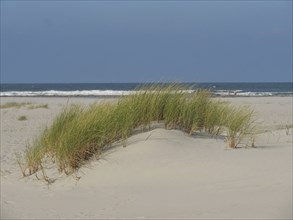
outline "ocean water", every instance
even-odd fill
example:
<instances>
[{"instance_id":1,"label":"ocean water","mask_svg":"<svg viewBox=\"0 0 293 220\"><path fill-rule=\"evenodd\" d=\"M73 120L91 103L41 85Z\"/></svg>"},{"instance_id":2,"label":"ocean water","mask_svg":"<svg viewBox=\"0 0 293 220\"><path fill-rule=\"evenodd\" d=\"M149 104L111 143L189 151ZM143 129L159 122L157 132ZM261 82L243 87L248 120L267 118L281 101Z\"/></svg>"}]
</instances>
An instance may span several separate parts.
<instances>
[{"instance_id":1,"label":"ocean water","mask_svg":"<svg viewBox=\"0 0 293 220\"><path fill-rule=\"evenodd\" d=\"M115 96L128 95L134 92L138 88L146 84L136 83L68 83L64 84L0 84L0 97L9 97L18 96L16 97L27 96L49 97L62 96L82 96L86 97L99 96ZM196 89L201 88L210 89L215 96L289 96L293 96L293 83L180 83L183 85L191 92L196 91Z\"/></svg>"}]
</instances>

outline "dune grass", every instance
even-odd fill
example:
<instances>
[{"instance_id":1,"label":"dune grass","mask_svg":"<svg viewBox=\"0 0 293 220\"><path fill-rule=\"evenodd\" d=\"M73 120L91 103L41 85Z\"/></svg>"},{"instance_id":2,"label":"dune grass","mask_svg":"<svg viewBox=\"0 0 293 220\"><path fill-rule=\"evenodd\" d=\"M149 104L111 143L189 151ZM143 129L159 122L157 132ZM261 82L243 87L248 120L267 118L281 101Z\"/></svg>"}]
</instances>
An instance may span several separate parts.
<instances>
[{"instance_id":1,"label":"dune grass","mask_svg":"<svg viewBox=\"0 0 293 220\"><path fill-rule=\"evenodd\" d=\"M207 132L213 135L218 135L225 134L230 148L235 148L239 145L245 136L250 135L253 124L253 112L245 108L236 108L225 103L212 99L210 91L204 90L198 90L192 93L187 93L185 88L174 84L167 86L154 86L142 87L134 94L120 98L117 103L110 103L94 104L88 107L77 105L66 107L56 118L51 126L45 129L41 135L27 149L25 153L26 166L24 170L29 170L27 175L31 175L41 169L44 158L51 158L55 161L60 172L69 174L74 172L93 156L102 154L105 151L115 142L120 141L126 146L128 137L133 133L134 129L141 128L142 130L150 128L151 123L155 121L164 123L167 129L179 129L191 135L197 132Z\"/></svg>"},{"instance_id":2,"label":"dune grass","mask_svg":"<svg viewBox=\"0 0 293 220\"><path fill-rule=\"evenodd\" d=\"M22 102L21 103L15 102L7 102L9 103L2 104L1 103L0 108L19 108L29 105L31 105L31 103L25 102L26 103Z\"/></svg>"},{"instance_id":3,"label":"dune grass","mask_svg":"<svg viewBox=\"0 0 293 220\"><path fill-rule=\"evenodd\" d=\"M0 108L4 109L5 108L17 108L26 107L28 109L33 109L44 108L48 108L48 104L35 104L28 102L7 102L9 103L2 104L1 103Z\"/></svg>"},{"instance_id":4,"label":"dune grass","mask_svg":"<svg viewBox=\"0 0 293 220\"><path fill-rule=\"evenodd\" d=\"M32 104L26 107L29 109L36 109L43 108L48 109L48 104Z\"/></svg>"}]
</instances>

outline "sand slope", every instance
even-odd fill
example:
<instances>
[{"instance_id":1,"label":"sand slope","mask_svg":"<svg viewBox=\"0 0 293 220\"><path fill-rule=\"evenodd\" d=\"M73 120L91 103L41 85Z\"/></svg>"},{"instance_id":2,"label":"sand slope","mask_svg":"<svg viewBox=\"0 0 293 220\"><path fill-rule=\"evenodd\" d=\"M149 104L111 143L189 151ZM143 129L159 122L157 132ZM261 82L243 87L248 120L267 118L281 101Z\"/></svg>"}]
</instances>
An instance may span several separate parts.
<instances>
[{"instance_id":1,"label":"sand slope","mask_svg":"<svg viewBox=\"0 0 293 220\"><path fill-rule=\"evenodd\" d=\"M27 140L31 140L39 133L41 128L50 123L52 119L61 109L67 99L46 98L29 100L38 103L49 103L49 109L1 109L1 219L35 218L40 219L73 219L121 218L134 219L146 218L201 219L258 219L292 219L292 129L276 129L282 125L292 124L292 97L274 97L272 98L241 98L227 99L236 104L245 104L254 108L258 115L258 120L263 121L262 130L269 130L259 135L256 140L257 148L245 148L233 150L227 149L225 142L221 139L216 139L201 135L191 137L178 130L167 130L160 128L132 136L128 141L128 146L124 148L118 144L98 161L94 160L80 170L77 176L82 178L60 176L50 187L43 181L37 181L35 176L22 178L13 153L24 150ZM28 121L17 121L17 115L27 115ZM75 99L71 102L84 102L89 103L94 100ZM47 173L57 175L53 168ZM11 101L11 99L1 99L1 102ZM22 102L20 97L12 100Z\"/></svg>"}]
</instances>

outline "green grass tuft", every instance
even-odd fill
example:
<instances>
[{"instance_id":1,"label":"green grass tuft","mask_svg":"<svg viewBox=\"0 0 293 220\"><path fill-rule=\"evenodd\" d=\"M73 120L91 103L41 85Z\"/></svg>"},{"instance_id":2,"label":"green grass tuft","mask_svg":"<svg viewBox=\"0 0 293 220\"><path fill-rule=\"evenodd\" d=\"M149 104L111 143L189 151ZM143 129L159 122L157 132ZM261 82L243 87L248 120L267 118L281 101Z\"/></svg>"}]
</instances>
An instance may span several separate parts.
<instances>
[{"instance_id":1,"label":"green grass tuft","mask_svg":"<svg viewBox=\"0 0 293 220\"><path fill-rule=\"evenodd\" d=\"M0 105L0 108L16 108L27 107L27 109L33 109L44 108L48 108L48 104L33 104L29 102L19 102L21 103L15 102L10 102Z\"/></svg>"},{"instance_id":2,"label":"green grass tuft","mask_svg":"<svg viewBox=\"0 0 293 220\"><path fill-rule=\"evenodd\" d=\"M36 109L43 108L48 109L48 104L32 104L27 107L29 109Z\"/></svg>"},{"instance_id":3,"label":"green grass tuft","mask_svg":"<svg viewBox=\"0 0 293 220\"><path fill-rule=\"evenodd\" d=\"M0 105L0 108L19 108L29 105L30 105L32 104L28 102L24 103L10 102Z\"/></svg>"},{"instance_id":4,"label":"green grass tuft","mask_svg":"<svg viewBox=\"0 0 293 220\"><path fill-rule=\"evenodd\" d=\"M228 143L230 148L235 148L240 144L244 137L250 134L253 135L255 124L254 126L253 115L253 111L247 108L239 107L238 108L229 106L231 107L226 109L226 116L225 120L224 125L227 129L227 137Z\"/></svg>"},{"instance_id":5,"label":"green grass tuft","mask_svg":"<svg viewBox=\"0 0 293 220\"><path fill-rule=\"evenodd\" d=\"M192 94L185 92L187 89L176 84L166 86L157 86L151 85L141 88L135 93L125 97L120 98L117 103L110 103L94 104L88 107L76 105L65 108L55 119L52 125L44 130L40 137L30 146L26 150L26 166L30 174L37 172L42 166L42 159L48 156L56 161L59 171L69 174L75 171L94 155L99 155L111 147L112 144L118 141L122 141L125 147L128 137L132 135L134 129L140 128L143 129L150 128L151 123L155 121L164 123L167 129L179 129L191 134L198 132L205 132L215 135L221 135L226 134L226 138L230 147L233 148L240 144L244 137L252 133L253 126L253 112L245 108L235 108L226 103L211 99L211 95L210 91L204 90L198 90Z\"/></svg>"}]
</instances>

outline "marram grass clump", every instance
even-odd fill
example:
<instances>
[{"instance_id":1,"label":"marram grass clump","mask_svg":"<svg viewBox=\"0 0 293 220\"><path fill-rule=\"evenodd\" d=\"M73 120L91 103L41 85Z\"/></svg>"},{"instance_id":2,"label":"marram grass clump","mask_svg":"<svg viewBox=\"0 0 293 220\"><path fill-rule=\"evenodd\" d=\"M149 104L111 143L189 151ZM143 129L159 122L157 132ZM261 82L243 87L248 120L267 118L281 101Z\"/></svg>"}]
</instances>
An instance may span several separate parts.
<instances>
[{"instance_id":1,"label":"marram grass clump","mask_svg":"<svg viewBox=\"0 0 293 220\"><path fill-rule=\"evenodd\" d=\"M192 93L187 92L187 89L175 84L167 86L154 86L142 87L136 93L120 98L116 103L110 103L94 104L88 107L77 105L66 107L55 119L50 127L46 128L43 132L27 149L24 156L26 161L22 165L22 171L23 175L30 175L38 171L43 169L43 160L50 158L57 166L59 171L67 174L71 174L75 171L94 155L98 156L110 148L113 143L120 141L126 146L128 137L133 133L134 129L141 128L142 130L150 128L151 123L156 122L160 122L164 123L167 129L179 129L191 135L197 132L205 132L215 135L226 135L229 147L236 148L247 135L250 135L253 127L253 112L245 108L235 108L226 103L211 98L211 93L206 90L198 90Z\"/></svg>"},{"instance_id":2,"label":"marram grass clump","mask_svg":"<svg viewBox=\"0 0 293 220\"><path fill-rule=\"evenodd\" d=\"M27 102L17 103L19 102L7 102L9 103L2 104L1 103L0 108L19 108L29 105L31 105L31 103Z\"/></svg>"},{"instance_id":3,"label":"marram grass clump","mask_svg":"<svg viewBox=\"0 0 293 220\"><path fill-rule=\"evenodd\" d=\"M0 109L11 108L18 108L18 109L22 107L26 107L28 109L36 109L43 108L48 109L48 104L35 104L28 102L7 102L9 103L1 104L0 105Z\"/></svg>"}]
</instances>

